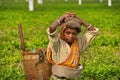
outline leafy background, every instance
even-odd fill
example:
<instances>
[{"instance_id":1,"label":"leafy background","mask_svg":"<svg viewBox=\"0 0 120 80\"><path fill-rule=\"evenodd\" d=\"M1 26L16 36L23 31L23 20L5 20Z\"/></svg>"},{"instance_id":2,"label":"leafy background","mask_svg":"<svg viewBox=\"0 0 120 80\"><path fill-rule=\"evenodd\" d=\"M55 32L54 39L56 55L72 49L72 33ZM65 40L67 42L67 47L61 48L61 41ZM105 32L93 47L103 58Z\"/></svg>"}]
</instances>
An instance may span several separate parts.
<instances>
[{"instance_id":1,"label":"leafy background","mask_svg":"<svg viewBox=\"0 0 120 80\"><path fill-rule=\"evenodd\" d=\"M78 5L78 0L68 0L68 3L63 0L44 0L44 4L42 5L38 5L36 0L34 3L35 10L31 13L28 9L28 3L23 0L0 0L0 71L0 80L25 80L24 68L23 67L21 53L20 55L21 47L20 40L18 32L18 24L21 23L23 28L26 49L31 50L37 48L41 48L46 47L48 43L48 39L46 31L46 29L50 26L53 21L57 19L66 12L71 12L75 13L81 18L91 24L100 29L100 33L98 37L91 44L89 48L82 54L81 55L81 63L84 67L84 68L81 75L81 80L120 80L120 8L120 1L118 0L112 0L113 3L111 7L107 7L107 0L103 0L103 3L100 3L99 0L83 0L82 5ZM84 27L83 28L83 34L85 30L86 31Z\"/></svg>"}]
</instances>

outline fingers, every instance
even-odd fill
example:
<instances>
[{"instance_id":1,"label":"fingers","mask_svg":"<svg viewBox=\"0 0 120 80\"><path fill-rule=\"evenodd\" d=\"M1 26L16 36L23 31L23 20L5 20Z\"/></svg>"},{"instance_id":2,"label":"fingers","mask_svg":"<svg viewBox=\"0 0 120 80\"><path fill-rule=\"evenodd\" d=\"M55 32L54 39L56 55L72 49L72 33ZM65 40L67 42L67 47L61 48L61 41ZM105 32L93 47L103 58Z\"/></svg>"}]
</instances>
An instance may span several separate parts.
<instances>
[{"instance_id":1,"label":"fingers","mask_svg":"<svg viewBox=\"0 0 120 80\"><path fill-rule=\"evenodd\" d=\"M62 17L67 18L68 17L72 17L77 18L76 14L70 12L66 12Z\"/></svg>"},{"instance_id":2,"label":"fingers","mask_svg":"<svg viewBox=\"0 0 120 80\"><path fill-rule=\"evenodd\" d=\"M70 17L77 18L77 15L75 13L67 12L66 11L66 15L69 15L66 17Z\"/></svg>"},{"instance_id":3,"label":"fingers","mask_svg":"<svg viewBox=\"0 0 120 80\"><path fill-rule=\"evenodd\" d=\"M75 15L75 13L67 12L66 13L66 14Z\"/></svg>"},{"instance_id":4,"label":"fingers","mask_svg":"<svg viewBox=\"0 0 120 80\"><path fill-rule=\"evenodd\" d=\"M70 12L66 12L64 15L59 18L60 23L62 24L63 23L65 19L69 17L78 18L76 15L76 14Z\"/></svg>"}]
</instances>

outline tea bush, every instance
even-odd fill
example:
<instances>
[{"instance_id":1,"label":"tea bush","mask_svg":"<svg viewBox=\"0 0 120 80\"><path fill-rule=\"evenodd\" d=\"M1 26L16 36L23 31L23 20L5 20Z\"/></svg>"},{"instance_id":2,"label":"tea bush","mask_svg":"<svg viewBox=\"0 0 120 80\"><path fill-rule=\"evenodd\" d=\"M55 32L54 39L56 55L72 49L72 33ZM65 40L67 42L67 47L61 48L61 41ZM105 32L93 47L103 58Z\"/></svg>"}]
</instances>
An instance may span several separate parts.
<instances>
[{"instance_id":1,"label":"tea bush","mask_svg":"<svg viewBox=\"0 0 120 80\"><path fill-rule=\"evenodd\" d=\"M2 0L2 4L0 4L0 66L0 80L25 80L24 67L23 69L22 59L20 51L21 51L21 47L20 40L18 32L18 24L21 23L23 27L25 46L27 50L31 50L37 48L47 47L48 41L47 33L46 32L47 28L51 25L53 21L57 19L66 12L70 11L75 13L81 18L94 26L99 28L100 32L98 37L92 42L90 46L85 52L81 54L81 59L80 63L84 66L84 68L81 75L81 80L120 80L120 28L120 22L119 24L120 18L120 9L119 11L120 5L119 6L120 1L118 0L113 0L113 3L111 7L107 7L107 0L103 0L103 4L98 1L94 0L83 0L83 4L82 5L78 5L77 0L68 0L68 3L63 0L44 0L44 4L39 6L35 0L34 6L35 4L35 10L32 12L28 11L28 6L25 0ZM82 28L83 30L82 35L86 30L83 26Z\"/></svg>"}]
</instances>

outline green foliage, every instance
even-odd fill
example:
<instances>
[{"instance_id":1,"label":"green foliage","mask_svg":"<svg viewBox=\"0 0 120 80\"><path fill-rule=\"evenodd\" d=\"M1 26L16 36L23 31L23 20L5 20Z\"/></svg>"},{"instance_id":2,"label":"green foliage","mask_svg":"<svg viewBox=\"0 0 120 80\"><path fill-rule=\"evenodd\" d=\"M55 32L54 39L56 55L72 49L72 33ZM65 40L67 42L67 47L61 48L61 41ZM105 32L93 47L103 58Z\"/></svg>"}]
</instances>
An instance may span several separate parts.
<instances>
[{"instance_id":1,"label":"green foliage","mask_svg":"<svg viewBox=\"0 0 120 80\"><path fill-rule=\"evenodd\" d=\"M94 0L83 0L83 4L79 6L77 0L68 0L68 3L63 0L44 0L44 4L39 6L35 0L34 6L35 4L35 8L34 12L32 12L28 11L28 6L27 2L24 1L26 0L2 0L2 2L0 2L0 66L0 80L25 80L24 67L23 69L22 58L20 53L21 47L20 40L17 27L19 23L22 23L24 35L26 50L31 50L37 48L47 47L48 41L47 33L46 31L53 21L57 19L63 14L68 11L76 13L81 18L94 26L98 27L100 29L100 33L98 37L93 41L88 49L81 56L81 63L84 67L83 71L81 75L81 80L119 80L120 78L120 21L120 9L119 11L120 5L119 6L120 1L118 0L113 0L113 4L112 7L108 7L107 4L107 0L103 0L103 4L98 1Z\"/></svg>"}]
</instances>

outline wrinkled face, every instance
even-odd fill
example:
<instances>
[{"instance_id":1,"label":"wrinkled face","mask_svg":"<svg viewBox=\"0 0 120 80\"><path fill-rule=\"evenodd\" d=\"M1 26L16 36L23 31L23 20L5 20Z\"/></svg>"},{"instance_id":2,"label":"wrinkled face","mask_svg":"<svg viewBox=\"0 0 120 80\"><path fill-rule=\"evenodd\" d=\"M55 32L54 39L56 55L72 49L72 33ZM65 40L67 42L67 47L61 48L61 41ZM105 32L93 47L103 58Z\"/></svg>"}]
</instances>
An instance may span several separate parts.
<instances>
[{"instance_id":1,"label":"wrinkled face","mask_svg":"<svg viewBox=\"0 0 120 80\"><path fill-rule=\"evenodd\" d=\"M77 34L77 30L72 28L66 28L64 31L64 39L67 43L71 45L75 38L76 38Z\"/></svg>"}]
</instances>

